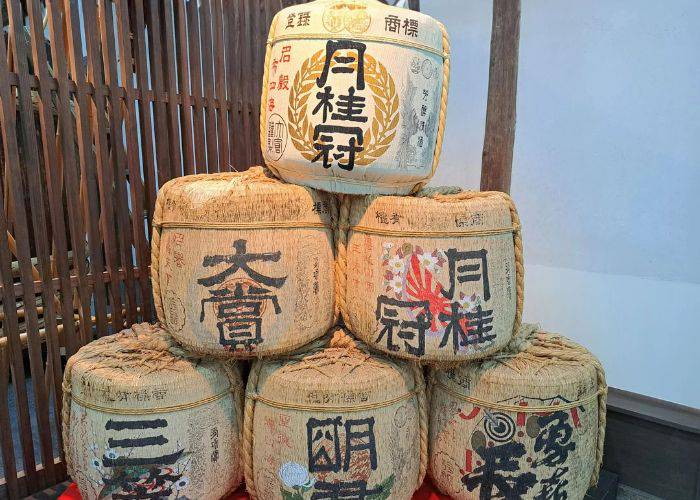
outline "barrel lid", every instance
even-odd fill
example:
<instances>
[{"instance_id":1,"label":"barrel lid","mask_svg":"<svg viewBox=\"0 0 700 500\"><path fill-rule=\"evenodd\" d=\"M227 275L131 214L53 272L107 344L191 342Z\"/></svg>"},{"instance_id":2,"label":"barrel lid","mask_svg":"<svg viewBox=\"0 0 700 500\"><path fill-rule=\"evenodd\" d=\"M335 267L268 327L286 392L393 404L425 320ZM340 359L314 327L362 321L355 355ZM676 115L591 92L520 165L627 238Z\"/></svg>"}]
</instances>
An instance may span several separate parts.
<instances>
[{"instance_id":1,"label":"barrel lid","mask_svg":"<svg viewBox=\"0 0 700 500\"><path fill-rule=\"evenodd\" d=\"M366 346L355 340L347 342L349 336L345 334L340 342L334 338L329 345L315 346L303 353L283 359L270 361L260 361L257 386L252 396L269 404L283 406L290 405L298 409L338 411L387 406L414 396L417 389L414 376L406 363L369 352Z\"/></svg>"},{"instance_id":2,"label":"barrel lid","mask_svg":"<svg viewBox=\"0 0 700 500\"><path fill-rule=\"evenodd\" d=\"M159 191L154 218L154 224L166 226L170 224L221 224L225 225L267 223L283 223L289 226L330 226L333 212L329 196L306 187L286 183L271 176L261 167L252 167L246 171L191 175L173 179L164 184Z\"/></svg>"},{"instance_id":3,"label":"barrel lid","mask_svg":"<svg viewBox=\"0 0 700 500\"><path fill-rule=\"evenodd\" d=\"M155 410L174 411L221 399L242 386L240 369L233 360L225 363L200 359L189 354L176 344L166 331L159 326L142 323L116 334L100 338L81 348L68 362L64 379L64 389L70 390L73 401L85 407L114 413L136 413Z\"/></svg>"},{"instance_id":4,"label":"barrel lid","mask_svg":"<svg viewBox=\"0 0 700 500\"><path fill-rule=\"evenodd\" d=\"M270 43L293 39L350 39L360 41L374 41L412 47L446 57L445 49L449 50L443 43L444 29L443 25L431 17L419 12L387 5L377 0L316 0L309 3L291 6L281 10L273 20Z\"/></svg>"},{"instance_id":5,"label":"barrel lid","mask_svg":"<svg viewBox=\"0 0 700 500\"><path fill-rule=\"evenodd\" d=\"M367 196L354 198L350 210L349 219L350 229L367 229L367 232L408 233L418 231L451 231L457 236L461 233L472 233L476 231L482 231L507 234L514 230L511 210L515 209L508 194L496 192L462 192L457 194L429 196Z\"/></svg>"},{"instance_id":6,"label":"barrel lid","mask_svg":"<svg viewBox=\"0 0 700 500\"><path fill-rule=\"evenodd\" d=\"M602 366L595 356L583 347L563 336L540 331L536 325L523 324L514 338L504 350L485 360L463 364L448 370L436 370L433 374L434 381L450 390L488 403L513 402L518 398L541 398L544 404L585 399L591 402L599 390L605 390L605 380Z\"/></svg>"}]
</instances>

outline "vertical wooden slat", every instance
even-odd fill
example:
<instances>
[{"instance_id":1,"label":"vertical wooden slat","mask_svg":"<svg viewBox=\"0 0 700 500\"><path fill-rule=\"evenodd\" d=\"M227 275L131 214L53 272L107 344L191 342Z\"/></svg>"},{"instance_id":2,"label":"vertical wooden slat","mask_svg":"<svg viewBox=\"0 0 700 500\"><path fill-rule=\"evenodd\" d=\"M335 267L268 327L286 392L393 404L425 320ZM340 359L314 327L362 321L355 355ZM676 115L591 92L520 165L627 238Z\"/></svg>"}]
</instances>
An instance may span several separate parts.
<instances>
[{"instance_id":1,"label":"vertical wooden slat","mask_svg":"<svg viewBox=\"0 0 700 500\"><path fill-rule=\"evenodd\" d=\"M3 330L8 340L9 352L13 375L17 414L20 428L20 442L22 450L24 471L30 481L37 481L28 398L24 373L24 367L17 312L14 307L6 307ZM17 139L15 94L10 85L4 42L0 44L0 127L2 127L2 138L4 157L8 170L14 164L19 164L20 159ZM8 238L9 232L8 221L3 210L0 214L0 278L3 284L2 293L3 304L15 304L13 284L12 259ZM4 178L6 189L11 190L11 174ZM5 199L0 199L0 204L5 207ZM4 197L0 189L0 198Z\"/></svg>"},{"instance_id":2,"label":"vertical wooden slat","mask_svg":"<svg viewBox=\"0 0 700 500\"><path fill-rule=\"evenodd\" d=\"M146 47L144 9L142 0L135 0L130 5L133 30L133 38L137 84L140 90L139 108L141 148L143 161L145 196L147 200L147 224L146 228L150 238L151 224L155 203L157 187L157 168L154 157L153 130L153 123L151 110L152 102L152 94L150 93L147 49Z\"/></svg>"},{"instance_id":3,"label":"vertical wooden slat","mask_svg":"<svg viewBox=\"0 0 700 500\"><path fill-rule=\"evenodd\" d=\"M149 0L148 8L150 63L152 84L154 93L156 155L157 153L157 169L159 185L161 186L171 178L172 174L168 131L167 106L164 99L165 89L164 90L163 60L164 56L161 45L161 32L162 28L159 11L159 0Z\"/></svg>"},{"instance_id":4,"label":"vertical wooden slat","mask_svg":"<svg viewBox=\"0 0 700 500\"><path fill-rule=\"evenodd\" d=\"M188 53L188 41L187 14L185 4L185 0L175 0L177 49L179 65L179 83L180 93L182 100L181 112L183 156L184 163L183 170L185 175L196 173L195 164L193 142L192 111L192 105L189 73L190 69Z\"/></svg>"},{"instance_id":5,"label":"vertical wooden slat","mask_svg":"<svg viewBox=\"0 0 700 500\"><path fill-rule=\"evenodd\" d=\"M141 271L139 277L141 292L142 318L146 321L150 321L151 317L149 276L146 271L150 263L150 254L145 236L143 215L144 211L144 200L143 185L139 162L136 111L136 91L133 81L133 68L130 19L127 0L117 0L117 22L119 38L121 79L126 93L126 97L124 105L124 114L127 148L127 161L129 172L129 185L131 193L132 211L132 227L133 239L136 251L136 265Z\"/></svg>"},{"instance_id":6,"label":"vertical wooden slat","mask_svg":"<svg viewBox=\"0 0 700 500\"><path fill-rule=\"evenodd\" d=\"M106 256L107 270L110 276L110 283L109 288L112 301L111 308L113 332L120 331L123 327L118 254L118 244L115 233L116 227L114 216L114 182L111 159L109 154L107 132L107 102L101 65L100 54L101 50L100 39L96 30L95 22L86 21L84 25L86 39L88 70L88 81L93 84L94 120L93 126L95 143L96 159L100 199L102 234ZM97 20L96 0L82 0L84 19L89 20Z\"/></svg>"},{"instance_id":7,"label":"vertical wooden slat","mask_svg":"<svg viewBox=\"0 0 700 500\"><path fill-rule=\"evenodd\" d=\"M99 20L105 81L109 90L109 122L111 153L110 160L114 172L115 220L117 231L117 244L120 257L121 267L124 271L125 278L126 316L127 324L132 324L137 321L137 307L135 295L135 283L132 259L132 226L130 222L127 189L126 170L127 161L124 146L124 140L122 124L122 104L119 94L120 87L117 73L118 69L116 55L114 28L114 13L112 0L100 0L99 5Z\"/></svg>"},{"instance_id":8,"label":"vertical wooden slat","mask_svg":"<svg viewBox=\"0 0 700 500\"><path fill-rule=\"evenodd\" d=\"M58 158L55 139L56 133L52 105L52 93L49 87L49 74L41 11L38 0L27 0L26 5L28 10L32 40L32 54L35 75L39 77L39 98L38 102L45 167L45 180L50 206L52 235L56 251L52 258L59 272L60 289L62 293L61 307L64 338L74 346L76 334L73 313L72 294L66 237L62 190L62 169L58 168ZM49 334L46 337L47 351L51 380L46 380L47 395L52 384L56 410L54 416L56 428L60 428L60 400L62 377L60 347L55 317L52 319L54 299L51 289L43 292L44 302L44 319L49 316L47 324ZM44 272L44 283L51 279L49 250L50 246L47 241L42 267L47 266ZM29 168L29 175L34 175L33 169ZM38 186L41 177L35 180ZM62 446L58 451L62 456ZM32 214L35 221L37 214ZM38 167L35 173L40 174ZM50 459L53 463L53 452Z\"/></svg>"},{"instance_id":9,"label":"vertical wooden slat","mask_svg":"<svg viewBox=\"0 0 700 500\"><path fill-rule=\"evenodd\" d=\"M230 161L228 157L228 114L226 94L226 79L224 47L223 37L224 39L222 0L212 0L212 16L214 24L214 45L215 95L218 101L217 112L218 148L218 161L220 171L226 171L230 170Z\"/></svg>"},{"instance_id":10,"label":"vertical wooden slat","mask_svg":"<svg viewBox=\"0 0 700 500\"><path fill-rule=\"evenodd\" d=\"M3 470L7 488L8 497L20 498L20 492L19 484L17 480L17 471L14 454L14 446L11 432L8 431L11 429L11 417L9 411L9 381L10 377L9 354L5 349L0 349L0 426L3 430L0 434L0 449L3 459Z\"/></svg>"},{"instance_id":11,"label":"vertical wooden slat","mask_svg":"<svg viewBox=\"0 0 700 500\"><path fill-rule=\"evenodd\" d=\"M214 98L212 43L212 22L211 15L210 0L201 0L200 20L201 28L201 37L202 69L204 85L204 96L206 108L206 130L207 156L208 172L217 172L221 170L218 161L216 117Z\"/></svg>"},{"instance_id":12,"label":"vertical wooden slat","mask_svg":"<svg viewBox=\"0 0 700 500\"><path fill-rule=\"evenodd\" d=\"M29 50L24 35L23 15L19 1L10 0L7 5L19 84L18 88L19 108L22 125L23 164L27 170L27 188L29 195L34 233L34 241L43 283L50 282L49 246L46 232L46 223L44 211L43 189L40 183L39 154L37 142L28 63ZM31 375L37 414L37 421L40 428L39 435L41 458L45 470L44 478L51 484L56 478L49 418L49 395L44 384L44 373L38 322L38 315L33 293L34 289L27 217L23 206L16 205L23 200L22 174L19 162L9 166L13 178L5 180L10 183L15 203L16 231L16 239L21 277L25 292L25 307ZM57 335L53 297L49 287L43 287L42 297L44 308L44 319L50 336L57 340Z\"/></svg>"},{"instance_id":13,"label":"vertical wooden slat","mask_svg":"<svg viewBox=\"0 0 700 500\"><path fill-rule=\"evenodd\" d=\"M191 84L194 103L193 112L193 120L194 138L196 158L196 173L205 173L208 171L206 153L206 141L204 131L204 119L205 107L203 103L202 92L201 61L200 38L200 20L199 15L198 0L188 0L186 9L188 16L189 38L189 46L191 77Z\"/></svg>"},{"instance_id":14,"label":"vertical wooden slat","mask_svg":"<svg viewBox=\"0 0 700 500\"><path fill-rule=\"evenodd\" d=\"M251 103L254 95L248 80L254 78L252 50L244 45L246 40L251 40L254 32L254 19L250 14L257 9L248 2L243 2L243 11L240 20L242 24L241 31L243 37L240 43L241 51L243 55L241 63L244 69L242 74L240 82L243 88L243 100L242 119L243 130L242 130L245 142L245 165L250 166L253 161L253 149L251 144L253 111Z\"/></svg>"},{"instance_id":15,"label":"vertical wooden slat","mask_svg":"<svg viewBox=\"0 0 700 500\"><path fill-rule=\"evenodd\" d=\"M177 60L174 44L175 40L173 0L161 0L163 23L164 28L162 32L165 52L164 68L163 69L166 76L166 81L168 97L168 103L167 108L168 112L169 142L170 149L171 171L172 177L177 177L182 175L181 158L179 108L176 98L177 92L177 77L176 72Z\"/></svg>"},{"instance_id":16,"label":"vertical wooden slat","mask_svg":"<svg viewBox=\"0 0 700 500\"><path fill-rule=\"evenodd\" d=\"M82 211L86 221L91 270L93 274L102 272L104 264L100 230L100 214L97 176L96 157L93 147L91 119L91 102L87 87L85 67L83 60L82 41L78 7L76 0L64 0L63 8L71 76L76 85L75 101L77 105L75 120L78 138L78 147L80 163L80 174L82 197ZM107 291L103 280L94 280L94 301L97 331L97 335L105 335L107 331ZM79 244L78 235L74 235L75 245ZM82 341L87 342L92 339L92 334ZM77 185L70 188L77 190Z\"/></svg>"},{"instance_id":17,"label":"vertical wooden slat","mask_svg":"<svg viewBox=\"0 0 700 500\"><path fill-rule=\"evenodd\" d=\"M67 335L67 354L72 355L82 343L91 337L92 324L90 303L91 295L86 279L85 229L80 208L78 166L75 145L76 137L73 125L71 106L71 97L68 87L68 69L66 64L63 25L61 14L60 0L47 0L49 29L51 40L51 50L54 74L58 84L57 96L58 126L61 132L64 183L66 194L66 201L71 237L71 245L73 253L73 267L78 279L78 291L80 302L80 338L72 338L70 334ZM60 229L54 224L56 231Z\"/></svg>"},{"instance_id":18,"label":"vertical wooden slat","mask_svg":"<svg viewBox=\"0 0 700 500\"><path fill-rule=\"evenodd\" d=\"M230 105L228 122L229 136L229 158L233 170L240 170L243 164L238 154L243 144L240 132L241 109L240 104L240 86L238 82L238 72L240 68L240 56L237 43L239 34L238 21L239 2L229 0L224 3L225 28L226 39L225 48L228 101Z\"/></svg>"},{"instance_id":19,"label":"vertical wooden slat","mask_svg":"<svg viewBox=\"0 0 700 500\"><path fill-rule=\"evenodd\" d=\"M484 143L482 157L481 190L496 190L508 193L510 189L515 132L517 81L520 26L520 0L493 0L493 14L487 107Z\"/></svg>"}]
</instances>

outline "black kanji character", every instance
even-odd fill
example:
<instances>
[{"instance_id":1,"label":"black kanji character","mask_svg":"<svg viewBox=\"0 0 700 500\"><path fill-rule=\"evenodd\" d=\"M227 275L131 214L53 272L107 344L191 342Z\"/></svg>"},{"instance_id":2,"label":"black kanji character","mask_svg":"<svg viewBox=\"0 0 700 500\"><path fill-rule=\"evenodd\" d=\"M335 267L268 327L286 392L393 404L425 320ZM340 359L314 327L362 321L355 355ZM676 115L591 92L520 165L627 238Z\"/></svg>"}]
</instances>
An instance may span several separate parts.
<instances>
[{"instance_id":1,"label":"black kanji character","mask_svg":"<svg viewBox=\"0 0 700 500\"><path fill-rule=\"evenodd\" d=\"M379 344L386 335L387 349L395 352L400 350L400 346L393 342L394 330L397 329L396 335L399 339L404 340L404 346L407 353L416 356L422 356L425 352L425 334L432 322L432 314L429 307L429 301L404 301L380 295L377 300L376 318L382 326L380 333L376 340ZM399 309L419 310L415 320L406 319L399 320ZM417 341L418 345L413 345L408 341Z\"/></svg>"},{"instance_id":2,"label":"black kanji character","mask_svg":"<svg viewBox=\"0 0 700 500\"><path fill-rule=\"evenodd\" d=\"M493 328L491 324L493 320L492 310L488 310L484 311L480 305L475 308L474 311L461 311L458 301L451 304L451 313L442 312L438 315L438 319L446 325L442 340L439 345L440 348L445 347L452 337L452 343L453 351L456 355L460 347L465 347L472 344L477 344L493 340L496 336L495 334L487 335Z\"/></svg>"},{"instance_id":3,"label":"black kanji character","mask_svg":"<svg viewBox=\"0 0 700 500\"><path fill-rule=\"evenodd\" d=\"M479 499L484 500L495 498L515 499L524 496L537 482L535 473L529 472L516 473L520 470L518 459L526 454L524 443L510 442L491 447L483 446L476 450L485 462L480 466L475 468L473 472L462 477L462 482L470 492L479 487ZM514 472L517 474L507 475L503 472Z\"/></svg>"},{"instance_id":4,"label":"black kanji character","mask_svg":"<svg viewBox=\"0 0 700 500\"><path fill-rule=\"evenodd\" d=\"M453 248L454 249L448 249L445 253L448 259L449 279L450 286L448 290L443 289L442 292L445 297L449 299L453 299L457 283L461 283L477 281L481 281L483 285L483 297L487 302L490 298L490 292L487 261L487 250L483 249L478 251L465 251L461 252ZM475 263L471 263L459 264L471 261L478 261Z\"/></svg>"},{"instance_id":5,"label":"black kanji character","mask_svg":"<svg viewBox=\"0 0 700 500\"><path fill-rule=\"evenodd\" d=\"M362 115L365 105L365 97L361 96L355 95L355 89L351 86L348 90L348 95L339 95L336 104L336 112L331 115L331 118L335 120L363 122L367 122L367 117Z\"/></svg>"},{"instance_id":6,"label":"black kanji character","mask_svg":"<svg viewBox=\"0 0 700 500\"><path fill-rule=\"evenodd\" d=\"M349 40L328 40L326 44L326 56L324 66L322 73L316 80L318 87L325 87L329 70L333 73L352 73L356 71L356 86L357 90L364 90L365 86L364 73L364 56L366 45L362 43ZM338 50L355 50L357 53L357 57L347 56L333 56ZM331 69L331 58L333 58L338 64ZM350 65L357 60L357 71Z\"/></svg>"},{"instance_id":7,"label":"black kanji character","mask_svg":"<svg viewBox=\"0 0 700 500\"><path fill-rule=\"evenodd\" d=\"M393 15L387 15L385 18L385 31L389 32L398 33L401 26L401 20L397 16Z\"/></svg>"},{"instance_id":8,"label":"black kanji character","mask_svg":"<svg viewBox=\"0 0 700 500\"><path fill-rule=\"evenodd\" d=\"M576 443L571 440L573 429L568 420L568 414L564 411L556 411L548 415L543 415L538 417L539 426L541 430L535 441L534 450L537 452L544 451L545 455L542 459L537 460L533 465L535 467L542 464L548 467L552 467L560 465L566 462L569 453L575 449Z\"/></svg>"},{"instance_id":9,"label":"black kanji character","mask_svg":"<svg viewBox=\"0 0 700 500\"><path fill-rule=\"evenodd\" d=\"M306 425L307 429L307 449L309 472L336 472L340 471L341 465L341 455L339 433L338 431L342 424L342 417L339 416L334 418L319 419L313 418L309 418Z\"/></svg>"},{"instance_id":10,"label":"black kanji character","mask_svg":"<svg viewBox=\"0 0 700 500\"><path fill-rule=\"evenodd\" d=\"M335 96L331 91L331 86L326 86L323 90L317 93L316 96L319 101L318 103L312 111L312 115L315 115L322 108L322 122L325 123L327 119L327 114L333 111L333 107L332 100Z\"/></svg>"},{"instance_id":11,"label":"black kanji character","mask_svg":"<svg viewBox=\"0 0 700 500\"><path fill-rule=\"evenodd\" d=\"M341 481L337 482L317 481L314 485L314 492L312 493L311 500L366 500L370 498L375 498L383 492L383 488L379 486L373 489L367 489L367 481L359 480L357 481Z\"/></svg>"},{"instance_id":12,"label":"black kanji character","mask_svg":"<svg viewBox=\"0 0 700 500\"><path fill-rule=\"evenodd\" d=\"M377 457L376 444L374 430L374 417L360 419L347 419L345 422L345 457L343 467L344 471L349 471L352 454L364 451L369 452L369 457L371 470L377 470Z\"/></svg>"},{"instance_id":13,"label":"black kanji character","mask_svg":"<svg viewBox=\"0 0 700 500\"><path fill-rule=\"evenodd\" d=\"M279 288L285 283L287 277L272 277L266 276L252 269L249 264L253 262L278 262L281 257L281 251L266 253L246 253L247 240L239 239L234 242L233 246L235 250L235 254L205 256L202 265L205 267L212 267L224 263L231 264L228 268L218 274L196 280L199 284L209 287L222 283L229 276L235 274L238 270L242 270L253 280L264 285Z\"/></svg>"}]
</instances>

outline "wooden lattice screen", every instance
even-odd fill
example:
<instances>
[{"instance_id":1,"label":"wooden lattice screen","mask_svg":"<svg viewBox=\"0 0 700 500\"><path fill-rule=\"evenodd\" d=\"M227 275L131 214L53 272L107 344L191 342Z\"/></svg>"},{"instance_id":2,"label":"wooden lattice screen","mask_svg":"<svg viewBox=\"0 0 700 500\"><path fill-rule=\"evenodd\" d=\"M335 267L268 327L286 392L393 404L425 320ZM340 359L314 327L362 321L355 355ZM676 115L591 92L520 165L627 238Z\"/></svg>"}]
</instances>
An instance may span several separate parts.
<instances>
[{"instance_id":1,"label":"wooden lattice screen","mask_svg":"<svg viewBox=\"0 0 700 500\"><path fill-rule=\"evenodd\" d=\"M0 277L2 309L0 319L0 497L16 498L36 492L65 479L60 434L62 368L67 357L93 338L120 330L134 322L154 320L149 279L149 241L156 190L168 179L185 174L244 169L261 161L258 140L258 106L267 28L276 11L296 1L265 0L0 0L3 42L0 46L0 120L2 148L0 162Z\"/></svg>"}]
</instances>

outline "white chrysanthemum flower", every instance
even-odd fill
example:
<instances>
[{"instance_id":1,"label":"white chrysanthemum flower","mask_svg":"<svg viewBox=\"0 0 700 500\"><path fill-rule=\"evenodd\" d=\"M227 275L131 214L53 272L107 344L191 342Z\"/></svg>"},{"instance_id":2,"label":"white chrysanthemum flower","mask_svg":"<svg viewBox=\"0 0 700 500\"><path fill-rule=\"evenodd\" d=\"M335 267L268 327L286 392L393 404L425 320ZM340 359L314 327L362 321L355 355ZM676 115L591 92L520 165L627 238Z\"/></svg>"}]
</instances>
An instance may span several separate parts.
<instances>
[{"instance_id":1,"label":"white chrysanthemum flower","mask_svg":"<svg viewBox=\"0 0 700 500\"><path fill-rule=\"evenodd\" d=\"M279 470L278 474L283 483L288 487L303 486L311 486L315 482L313 478L310 477L309 472L303 465L293 462L287 462L282 464Z\"/></svg>"},{"instance_id":2,"label":"white chrysanthemum flower","mask_svg":"<svg viewBox=\"0 0 700 500\"><path fill-rule=\"evenodd\" d=\"M395 274L404 272L405 267L405 263L403 259L397 256L395 256L389 260L389 269Z\"/></svg>"},{"instance_id":3,"label":"white chrysanthemum flower","mask_svg":"<svg viewBox=\"0 0 700 500\"><path fill-rule=\"evenodd\" d=\"M400 276L395 276L390 280L389 279L388 285L395 291L393 292L400 293L403 289L403 282Z\"/></svg>"},{"instance_id":4,"label":"white chrysanthemum flower","mask_svg":"<svg viewBox=\"0 0 700 500\"><path fill-rule=\"evenodd\" d=\"M424 252L418 256L419 262L423 267L429 270L434 271L438 267L437 265L438 257L435 256L429 253Z\"/></svg>"}]
</instances>

